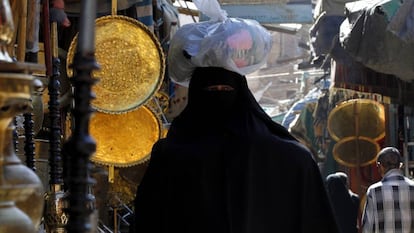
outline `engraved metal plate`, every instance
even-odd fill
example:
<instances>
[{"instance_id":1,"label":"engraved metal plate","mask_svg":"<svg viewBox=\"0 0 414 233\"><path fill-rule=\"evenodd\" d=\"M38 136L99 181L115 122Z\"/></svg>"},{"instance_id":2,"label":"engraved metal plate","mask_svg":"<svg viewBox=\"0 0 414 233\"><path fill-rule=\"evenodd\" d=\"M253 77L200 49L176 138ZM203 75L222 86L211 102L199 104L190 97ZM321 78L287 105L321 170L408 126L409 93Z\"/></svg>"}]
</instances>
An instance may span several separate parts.
<instances>
[{"instance_id":1,"label":"engraved metal plate","mask_svg":"<svg viewBox=\"0 0 414 233\"><path fill-rule=\"evenodd\" d=\"M153 144L161 137L162 130L160 121L155 113L145 106L142 106L136 110L120 114L110 114L97 112L91 117L90 128L90 132L93 138L98 142L96 152L91 158L92 161L104 165L112 165L116 167L126 167L142 163L148 160L150 155Z\"/></svg>"},{"instance_id":2,"label":"engraved metal plate","mask_svg":"<svg viewBox=\"0 0 414 233\"><path fill-rule=\"evenodd\" d=\"M162 82L165 69L165 60L161 46L158 40L152 32L143 24L132 18L124 16L113 15L99 18L96 21L96 49L95 53L96 59L101 68L100 70L94 71L92 75L100 81L92 87L97 97L90 103L97 111L109 113L119 113L131 111L139 107L149 100L158 90ZM73 71L70 66L73 62L75 52L77 45L77 39L78 35L76 35L70 45L67 58L67 72L69 77L73 77Z\"/></svg>"}]
</instances>

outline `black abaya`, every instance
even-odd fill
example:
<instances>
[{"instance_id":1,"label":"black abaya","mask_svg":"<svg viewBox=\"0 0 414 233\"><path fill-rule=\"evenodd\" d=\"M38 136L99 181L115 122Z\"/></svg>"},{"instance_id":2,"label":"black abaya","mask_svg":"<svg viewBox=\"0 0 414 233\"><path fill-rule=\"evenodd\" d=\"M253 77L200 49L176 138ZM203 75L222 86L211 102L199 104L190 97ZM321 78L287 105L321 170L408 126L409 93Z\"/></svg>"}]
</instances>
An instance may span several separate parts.
<instances>
[{"instance_id":1,"label":"black abaya","mask_svg":"<svg viewBox=\"0 0 414 233\"><path fill-rule=\"evenodd\" d=\"M326 179L326 186L333 210L334 215L336 219L338 225L339 233L358 233L358 216L360 200L359 201L359 196L349 190L346 183L343 179L346 179L342 173L336 173L334 174L330 174Z\"/></svg>"},{"instance_id":2,"label":"black abaya","mask_svg":"<svg viewBox=\"0 0 414 233\"><path fill-rule=\"evenodd\" d=\"M142 233L168 233L172 232L193 233L336 233L336 225L319 170L309 151L299 143L281 126L273 122L260 107L249 90L244 76L219 68L197 68L194 72L189 86L188 105L184 110L173 122L166 138L160 140L154 145L149 166L138 189L135 204L135 219L133 232ZM223 92L206 91L205 86L224 83L233 87L235 91Z\"/></svg>"}]
</instances>

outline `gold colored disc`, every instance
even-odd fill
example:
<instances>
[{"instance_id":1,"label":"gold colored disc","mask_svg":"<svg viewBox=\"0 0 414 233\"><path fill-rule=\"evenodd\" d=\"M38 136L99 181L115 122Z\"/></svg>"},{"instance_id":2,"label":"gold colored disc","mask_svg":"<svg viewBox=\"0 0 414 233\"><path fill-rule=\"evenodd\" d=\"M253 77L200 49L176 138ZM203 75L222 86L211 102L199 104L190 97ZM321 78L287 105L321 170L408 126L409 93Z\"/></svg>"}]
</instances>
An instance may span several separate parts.
<instances>
[{"instance_id":1,"label":"gold colored disc","mask_svg":"<svg viewBox=\"0 0 414 233\"><path fill-rule=\"evenodd\" d=\"M100 81L93 88L97 98L92 101L92 105L97 111L109 113L119 113L131 111L139 107L149 100L157 91L161 85L164 74L165 66L165 60L161 46L157 38L144 24L130 17L116 15L100 17L96 21L96 47L95 56L97 61L100 66L100 70L94 71L92 75ZM76 35L70 45L67 57L67 72L69 77L73 77L73 71L70 66L73 62L74 56L76 51L78 34Z\"/></svg>"},{"instance_id":2,"label":"gold colored disc","mask_svg":"<svg viewBox=\"0 0 414 233\"><path fill-rule=\"evenodd\" d=\"M126 167L142 163L148 160L154 143L161 137L162 130L160 122L155 113L145 106L141 107L133 111L122 114L110 114L97 112L91 117L90 128L90 132L93 138L98 142L96 152L91 158L92 161L104 165L111 165L117 167Z\"/></svg>"},{"instance_id":3,"label":"gold colored disc","mask_svg":"<svg viewBox=\"0 0 414 233\"><path fill-rule=\"evenodd\" d=\"M341 103L331 111L328 117L328 122L327 129L331 136L335 141L339 141L345 137L360 136L368 137L376 141L384 137L385 135L385 114L383 105L373 100L365 99L353 99Z\"/></svg>"},{"instance_id":4,"label":"gold colored disc","mask_svg":"<svg viewBox=\"0 0 414 233\"><path fill-rule=\"evenodd\" d=\"M375 141L369 138L365 137L348 137L341 140L334 145L333 152L334 159L339 163L345 166L350 167L366 166L374 162L376 158L377 153L379 152L380 148L379 144Z\"/></svg>"}]
</instances>

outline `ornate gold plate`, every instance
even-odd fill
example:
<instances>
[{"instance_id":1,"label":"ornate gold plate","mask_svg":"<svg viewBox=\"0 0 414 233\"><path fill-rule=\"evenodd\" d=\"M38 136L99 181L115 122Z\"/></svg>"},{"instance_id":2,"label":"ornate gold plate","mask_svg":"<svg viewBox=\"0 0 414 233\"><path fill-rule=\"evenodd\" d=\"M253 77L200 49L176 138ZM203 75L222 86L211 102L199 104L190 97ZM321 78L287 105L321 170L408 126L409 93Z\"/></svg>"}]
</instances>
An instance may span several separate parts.
<instances>
[{"instance_id":1,"label":"ornate gold plate","mask_svg":"<svg viewBox=\"0 0 414 233\"><path fill-rule=\"evenodd\" d=\"M90 128L90 132L92 136L97 142L97 148L96 152L91 158L92 161L104 165L111 165L117 167L126 167L142 163L148 160L150 155L153 144L161 137L162 130L159 118L147 106L141 106L139 109L122 114L110 114L97 112L91 117Z\"/></svg>"},{"instance_id":2,"label":"ornate gold plate","mask_svg":"<svg viewBox=\"0 0 414 233\"><path fill-rule=\"evenodd\" d=\"M139 107L149 100L157 91L161 85L165 69L165 58L160 43L153 33L142 23L132 18L124 16L113 15L99 18L96 21L96 49L95 53L96 59L101 69L93 72L93 76L100 80L93 88L96 95L96 99L92 101L92 105L97 111L109 113L119 113L131 111ZM72 41L67 56L67 72L69 77L73 77L73 71L70 66L73 62L74 57L76 50L78 33Z\"/></svg>"},{"instance_id":3,"label":"ornate gold plate","mask_svg":"<svg viewBox=\"0 0 414 233\"><path fill-rule=\"evenodd\" d=\"M368 137L376 141L384 137L385 135L385 114L383 105L373 100L365 99L353 99L341 103L331 111L328 117L328 123L327 128L332 138L336 141L338 141L345 137L360 136Z\"/></svg>"},{"instance_id":4,"label":"ornate gold plate","mask_svg":"<svg viewBox=\"0 0 414 233\"><path fill-rule=\"evenodd\" d=\"M339 163L345 166L352 167L365 166L370 164L374 162L376 158L377 153L379 152L380 148L379 144L375 141L369 138L365 137L348 137L341 140L334 145L333 152L334 159Z\"/></svg>"}]
</instances>

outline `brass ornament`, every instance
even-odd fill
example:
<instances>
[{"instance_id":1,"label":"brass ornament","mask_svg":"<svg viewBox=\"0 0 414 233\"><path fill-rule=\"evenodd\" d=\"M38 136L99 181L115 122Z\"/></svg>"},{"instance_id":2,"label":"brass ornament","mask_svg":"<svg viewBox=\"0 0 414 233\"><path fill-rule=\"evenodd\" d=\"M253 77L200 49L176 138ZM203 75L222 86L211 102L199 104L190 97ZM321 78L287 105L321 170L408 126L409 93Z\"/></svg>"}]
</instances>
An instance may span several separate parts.
<instances>
[{"instance_id":1,"label":"brass ornament","mask_svg":"<svg viewBox=\"0 0 414 233\"><path fill-rule=\"evenodd\" d=\"M148 160L150 155L153 144L161 137L161 125L160 120L155 113L145 106L142 106L136 110L120 114L109 114L100 112L96 112L91 118L90 127L90 132L94 139L98 142L96 152L91 158L92 161L102 165L106 165L118 167L127 167L142 163Z\"/></svg>"},{"instance_id":2,"label":"brass ornament","mask_svg":"<svg viewBox=\"0 0 414 233\"><path fill-rule=\"evenodd\" d=\"M10 178L10 170L6 168L5 156L5 151L8 151L5 146L11 145L11 135L6 136L7 133L11 133L9 126L16 115L30 110L30 102L33 85L33 77L30 75L15 73L0 73L0 233L12 232L21 233L33 233L36 231L34 223L25 212L16 207L15 203L26 200L39 188L38 184L19 182L12 182Z\"/></svg>"},{"instance_id":3,"label":"brass ornament","mask_svg":"<svg viewBox=\"0 0 414 233\"><path fill-rule=\"evenodd\" d=\"M9 185L25 185L33 187L33 191L30 196L14 200L16 205L16 206L26 213L31 220L35 228L39 229L43 213L44 201L43 203L44 187L39 177L35 172L25 165L22 162L18 157L15 152L14 142L13 137L14 126L9 126L5 131L4 141L3 146L3 159L2 163L3 169L3 174L5 182Z\"/></svg>"},{"instance_id":4,"label":"brass ornament","mask_svg":"<svg viewBox=\"0 0 414 233\"><path fill-rule=\"evenodd\" d=\"M115 15L111 15L96 19L96 49L95 53L96 59L101 69L93 72L93 77L98 78L99 82L92 87L96 95L96 99L92 101L92 105L98 112L113 113L119 113L131 111L139 107L148 101L158 90L161 86L165 68L165 60L161 45L156 37L144 24L130 17ZM78 35L76 35L72 41L67 56L67 72L69 77L73 77L73 71L70 66L73 62L76 48Z\"/></svg>"},{"instance_id":5,"label":"brass ornament","mask_svg":"<svg viewBox=\"0 0 414 233\"><path fill-rule=\"evenodd\" d=\"M330 135L335 141L339 141L344 138L355 136L361 136L373 139L375 142L385 136L385 117L384 108L382 104L370 99L352 99L338 104L330 113L328 117L327 129Z\"/></svg>"},{"instance_id":6,"label":"brass ornament","mask_svg":"<svg viewBox=\"0 0 414 233\"><path fill-rule=\"evenodd\" d=\"M27 111L29 107L31 100L31 95L33 88L33 76L25 74L11 73L0 73L0 88L1 86L0 95L0 105L18 105L2 114L6 115L13 116L13 117L19 113ZM4 122L6 123L0 122L5 129L8 126L9 122ZM24 107L24 110L20 109Z\"/></svg>"},{"instance_id":7,"label":"brass ornament","mask_svg":"<svg viewBox=\"0 0 414 233\"><path fill-rule=\"evenodd\" d=\"M0 233L8 233L12 232L17 233L35 233L36 230L30 218L20 209L16 207L15 202L16 196L19 198L26 198L32 194L35 187L33 187L30 185L13 185L3 184L2 185L0 181Z\"/></svg>"},{"instance_id":8,"label":"brass ornament","mask_svg":"<svg viewBox=\"0 0 414 233\"><path fill-rule=\"evenodd\" d=\"M44 221L44 225L46 232L54 232L61 233L65 232L65 227L67 224L69 217L69 215L63 210L68 207L67 196L68 194L63 191L62 186L57 184L55 185L51 185L51 190L45 194L45 200Z\"/></svg>"},{"instance_id":9,"label":"brass ornament","mask_svg":"<svg viewBox=\"0 0 414 233\"><path fill-rule=\"evenodd\" d=\"M43 139L34 139L35 147L35 161L36 173L39 177L42 182L45 191L49 189L49 180L50 176L49 174L50 170L49 163L49 140Z\"/></svg>"},{"instance_id":10,"label":"brass ornament","mask_svg":"<svg viewBox=\"0 0 414 233\"><path fill-rule=\"evenodd\" d=\"M372 163L376 160L376 156L380 149L380 147L378 143L372 139L365 137L362 136L358 137L349 137L342 139L334 145L333 152L334 159L339 163L345 166L350 167L357 167L364 166L368 165Z\"/></svg>"}]
</instances>

